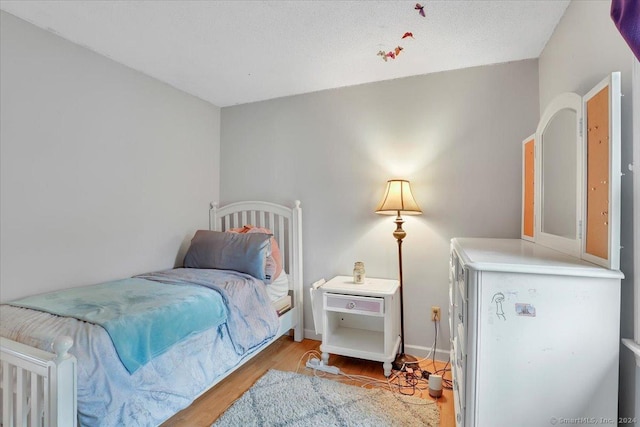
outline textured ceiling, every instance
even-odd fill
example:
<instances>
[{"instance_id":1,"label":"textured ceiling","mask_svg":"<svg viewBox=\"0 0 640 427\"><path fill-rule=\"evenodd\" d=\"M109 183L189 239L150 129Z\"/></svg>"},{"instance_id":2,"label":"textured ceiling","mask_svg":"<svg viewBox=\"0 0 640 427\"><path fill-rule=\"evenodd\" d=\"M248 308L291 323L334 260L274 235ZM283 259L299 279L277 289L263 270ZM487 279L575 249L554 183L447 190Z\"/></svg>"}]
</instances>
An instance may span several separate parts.
<instances>
[{"instance_id":1,"label":"textured ceiling","mask_svg":"<svg viewBox=\"0 0 640 427\"><path fill-rule=\"evenodd\" d=\"M18 1L0 0L0 8L38 26L221 107L334 88L455 69L538 57L569 3L563 0L441 1L422 1L426 17L420 16L413 1L329 1L319 0L297 1L80 1ZM385 62L377 53L381 50L388 52L399 45L404 47L399 56ZM411 32L415 38L400 39L405 32Z\"/></svg>"}]
</instances>

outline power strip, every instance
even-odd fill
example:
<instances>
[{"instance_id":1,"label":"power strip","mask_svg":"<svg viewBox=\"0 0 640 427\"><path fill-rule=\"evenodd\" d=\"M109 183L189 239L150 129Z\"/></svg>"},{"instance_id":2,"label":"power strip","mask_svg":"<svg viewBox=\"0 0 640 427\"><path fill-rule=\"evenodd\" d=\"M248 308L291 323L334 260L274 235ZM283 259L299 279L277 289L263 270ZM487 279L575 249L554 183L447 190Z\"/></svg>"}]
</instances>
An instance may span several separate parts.
<instances>
[{"instance_id":1,"label":"power strip","mask_svg":"<svg viewBox=\"0 0 640 427\"><path fill-rule=\"evenodd\" d=\"M316 370L325 372L336 375L340 373L339 367L334 366L326 365L320 360L316 358L311 358L313 359L308 360L306 364L307 367Z\"/></svg>"}]
</instances>

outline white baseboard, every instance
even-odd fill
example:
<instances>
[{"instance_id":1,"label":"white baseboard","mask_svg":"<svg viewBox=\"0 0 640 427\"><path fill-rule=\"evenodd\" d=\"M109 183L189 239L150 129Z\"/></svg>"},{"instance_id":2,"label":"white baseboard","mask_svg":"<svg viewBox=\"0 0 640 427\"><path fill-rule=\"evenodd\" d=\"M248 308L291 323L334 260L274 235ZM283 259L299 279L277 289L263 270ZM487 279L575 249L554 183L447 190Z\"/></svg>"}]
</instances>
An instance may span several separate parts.
<instances>
[{"instance_id":1,"label":"white baseboard","mask_svg":"<svg viewBox=\"0 0 640 427\"><path fill-rule=\"evenodd\" d=\"M434 356L430 354L431 348L426 347L411 345L405 345L405 353L409 354L420 359L429 356L430 359ZM443 362L447 362L450 357L450 349L440 349L436 348L435 353L435 360Z\"/></svg>"},{"instance_id":2,"label":"white baseboard","mask_svg":"<svg viewBox=\"0 0 640 427\"><path fill-rule=\"evenodd\" d=\"M320 334L316 334L314 329L304 329L304 338L318 341L322 341L322 335Z\"/></svg>"},{"instance_id":3,"label":"white baseboard","mask_svg":"<svg viewBox=\"0 0 640 427\"><path fill-rule=\"evenodd\" d=\"M405 345L405 352L409 354L418 358L425 358L430 352L431 348L424 347L420 346L410 345ZM439 361L444 362L448 361L450 356L450 349L436 349L435 354L435 359ZM318 341L322 341L322 334L316 334L315 330L309 329L304 329L304 338ZM432 358L431 354L429 357Z\"/></svg>"}]
</instances>

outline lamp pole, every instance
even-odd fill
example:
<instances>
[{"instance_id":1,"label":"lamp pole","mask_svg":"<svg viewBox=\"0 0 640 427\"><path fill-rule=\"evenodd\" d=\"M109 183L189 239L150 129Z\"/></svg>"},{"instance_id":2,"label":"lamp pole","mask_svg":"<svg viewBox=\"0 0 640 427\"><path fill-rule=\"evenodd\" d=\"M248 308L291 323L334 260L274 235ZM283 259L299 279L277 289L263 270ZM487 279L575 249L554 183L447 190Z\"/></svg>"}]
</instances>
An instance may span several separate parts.
<instances>
[{"instance_id":1,"label":"lamp pole","mask_svg":"<svg viewBox=\"0 0 640 427\"><path fill-rule=\"evenodd\" d=\"M395 220L396 228L393 234L398 243L399 290L400 306L400 330L401 346L392 366L396 370L403 370L407 363L417 363L417 358L405 354L404 315L403 280L402 253L402 241L406 236L406 232L402 229L403 220L401 216L401 212L412 215L418 215L423 213L415 201L411 192L409 181L398 179L388 180L384 196L376 209L376 213L389 214L396 213L396 218Z\"/></svg>"},{"instance_id":2,"label":"lamp pole","mask_svg":"<svg viewBox=\"0 0 640 427\"><path fill-rule=\"evenodd\" d=\"M392 364L393 368L397 370L402 370L408 362L418 362L415 357L405 354L404 314L403 282L402 253L402 242L407 233L401 228L404 222L398 209L395 222L396 226L396 230L393 232L393 236L397 239L398 245L399 284L400 309L401 323L401 345L400 352Z\"/></svg>"},{"instance_id":3,"label":"lamp pole","mask_svg":"<svg viewBox=\"0 0 640 427\"><path fill-rule=\"evenodd\" d=\"M402 225L404 222L400 215L400 211L397 211L397 216L395 222L397 229L393 232L393 236L397 239L398 247L399 280L400 302L401 330L401 347L400 354L404 355L405 340L404 337L404 325L403 292L403 279L402 256L402 242L407 233L402 229Z\"/></svg>"}]
</instances>

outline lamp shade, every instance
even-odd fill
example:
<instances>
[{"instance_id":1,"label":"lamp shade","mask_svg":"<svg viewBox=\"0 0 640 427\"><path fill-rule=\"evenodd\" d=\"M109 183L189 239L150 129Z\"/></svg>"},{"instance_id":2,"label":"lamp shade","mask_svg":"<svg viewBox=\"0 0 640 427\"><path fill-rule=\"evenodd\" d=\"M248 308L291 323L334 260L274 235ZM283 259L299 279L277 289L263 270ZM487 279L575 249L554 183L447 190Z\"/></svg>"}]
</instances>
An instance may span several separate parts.
<instances>
[{"instance_id":1,"label":"lamp shade","mask_svg":"<svg viewBox=\"0 0 640 427\"><path fill-rule=\"evenodd\" d=\"M412 194L409 181L405 180L388 180L384 196L376 209L376 213L383 214L394 214L401 213L409 215L419 215L423 213L417 204Z\"/></svg>"}]
</instances>

